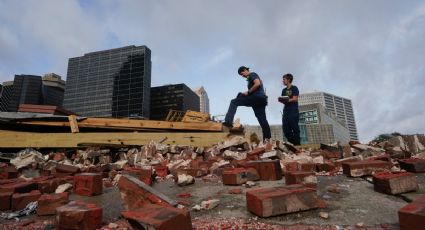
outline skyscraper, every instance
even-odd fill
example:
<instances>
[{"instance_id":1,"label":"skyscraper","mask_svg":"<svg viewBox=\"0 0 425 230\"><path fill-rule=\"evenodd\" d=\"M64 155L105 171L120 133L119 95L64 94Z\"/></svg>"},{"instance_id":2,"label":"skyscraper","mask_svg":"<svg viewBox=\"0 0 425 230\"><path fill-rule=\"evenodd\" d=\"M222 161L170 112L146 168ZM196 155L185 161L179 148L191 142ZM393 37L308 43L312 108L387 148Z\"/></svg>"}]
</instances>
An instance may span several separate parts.
<instances>
[{"instance_id":1,"label":"skyscraper","mask_svg":"<svg viewBox=\"0 0 425 230\"><path fill-rule=\"evenodd\" d=\"M15 75L13 83L13 88L11 96L8 105L8 112L17 112L18 110L19 104L34 104L38 105L43 104L42 85L42 80L41 76L31 75Z\"/></svg>"},{"instance_id":2,"label":"skyscraper","mask_svg":"<svg viewBox=\"0 0 425 230\"><path fill-rule=\"evenodd\" d=\"M200 99L198 95L187 86L184 84L177 84L173 85L167 85L155 87L151 87L151 120L164 120L167 116L170 109L173 110L185 111L189 110L196 111L200 112Z\"/></svg>"},{"instance_id":3,"label":"skyscraper","mask_svg":"<svg viewBox=\"0 0 425 230\"><path fill-rule=\"evenodd\" d=\"M208 94L207 93L204 88L204 87L201 86L200 88L195 88L193 91L199 96L200 100L200 112L202 112L208 114L210 113L209 102Z\"/></svg>"},{"instance_id":4,"label":"skyscraper","mask_svg":"<svg viewBox=\"0 0 425 230\"><path fill-rule=\"evenodd\" d=\"M62 107L64 95L65 85L65 81L60 78L62 77L58 75L53 73L48 73L50 74L45 74L42 79L42 83L43 87L42 89L43 93L42 92L43 98L43 104L46 105L52 105Z\"/></svg>"},{"instance_id":5,"label":"skyscraper","mask_svg":"<svg viewBox=\"0 0 425 230\"><path fill-rule=\"evenodd\" d=\"M151 74L151 50L146 46L133 46L119 48L88 53L82 56L69 59L64 101L64 107L82 116L99 117L138 117L149 118L150 114L150 96Z\"/></svg>"},{"instance_id":6,"label":"skyscraper","mask_svg":"<svg viewBox=\"0 0 425 230\"><path fill-rule=\"evenodd\" d=\"M353 110L353 106L351 100L341 97L333 95L329 93L321 92L313 92L309 93L299 94L299 105L306 105L310 104L319 103L325 107L328 111L337 117L340 121L344 122L350 133L350 138L354 140L358 140L358 136L354 114Z\"/></svg>"},{"instance_id":7,"label":"skyscraper","mask_svg":"<svg viewBox=\"0 0 425 230\"><path fill-rule=\"evenodd\" d=\"M13 90L13 81L6 81L8 82L3 82L0 93L0 111L6 112L7 110L8 112L8 107Z\"/></svg>"}]
</instances>

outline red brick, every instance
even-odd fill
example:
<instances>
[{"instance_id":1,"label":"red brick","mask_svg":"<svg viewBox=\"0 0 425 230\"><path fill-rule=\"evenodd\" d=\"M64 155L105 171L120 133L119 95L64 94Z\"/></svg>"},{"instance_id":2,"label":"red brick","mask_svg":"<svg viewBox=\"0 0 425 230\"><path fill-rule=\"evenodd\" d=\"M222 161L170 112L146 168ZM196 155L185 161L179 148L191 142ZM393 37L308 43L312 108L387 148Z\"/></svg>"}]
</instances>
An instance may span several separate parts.
<instances>
[{"instance_id":1,"label":"red brick","mask_svg":"<svg viewBox=\"0 0 425 230\"><path fill-rule=\"evenodd\" d=\"M286 162L284 163L283 174L288 173L286 172L291 172L298 171L299 166L298 162L292 161L294 162Z\"/></svg>"},{"instance_id":2,"label":"red brick","mask_svg":"<svg viewBox=\"0 0 425 230\"><path fill-rule=\"evenodd\" d=\"M223 171L222 178L223 184L228 185L240 185L245 183L248 181L258 180L259 178L258 172L253 168L248 169L242 168L228 168L230 169L226 169Z\"/></svg>"},{"instance_id":3,"label":"red brick","mask_svg":"<svg viewBox=\"0 0 425 230\"><path fill-rule=\"evenodd\" d=\"M80 168L77 167L72 165L61 164L57 164L55 168L57 172L63 173L67 173L72 174L78 173L80 172Z\"/></svg>"},{"instance_id":4,"label":"red brick","mask_svg":"<svg viewBox=\"0 0 425 230\"><path fill-rule=\"evenodd\" d=\"M23 209L31 202L37 201L41 195L40 191L38 190L34 190L29 193L16 193L12 195L12 204L11 209L14 211L22 210Z\"/></svg>"},{"instance_id":5,"label":"red brick","mask_svg":"<svg viewBox=\"0 0 425 230\"><path fill-rule=\"evenodd\" d=\"M316 164L314 163L301 163L303 164L299 164L300 170L301 171L305 171L316 172Z\"/></svg>"},{"instance_id":6,"label":"red brick","mask_svg":"<svg viewBox=\"0 0 425 230\"><path fill-rule=\"evenodd\" d=\"M0 168L0 179L10 179L17 178L19 174L15 167L11 166L8 166Z\"/></svg>"},{"instance_id":7,"label":"red brick","mask_svg":"<svg viewBox=\"0 0 425 230\"><path fill-rule=\"evenodd\" d=\"M102 175L97 173L82 173L74 176L74 192L79 195L85 196L89 196L98 195L102 194L103 186L102 179Z\"/></svg>"},{"instance_id":8,"label":"red brick","mask_svg":"<svg viewBox=\"0 0 425 230\"><path fill-rule=\"evenodd\" d=\"M338 168L333 162L324 162L323 164L319 164L315 165L317 166L317 171L320 172L330 172L337 171L339 170L339 166Z\"/></svg>"},{"instance_id":9,"label":"red brick","mask_svg":"<svg viewBox=\"0 0 425 230\"><path fill-rule=\"evenodd\" d=\"M147 203L157 204L165 206L176 206L177 202L169 198L160 192L156 190L142 182L138 179L129 175L122 175L118 183L118 185L123 203L124 209L129 210L136 209L141 207Z\"/></svg>"},{"instance_id":10,"label":"red brick","mask_svg":"<svg viewBox=\"0 0 425 230\"><path fill-rule=\"evenodd\" d=\"M41 195L41 196L38 200L37 214L40 216L47 215L55 215L56 213L56 208L57 208L64 205L68 203L69 199L69 194L66 192L62 193L56 194L49 194Z\"/></svg>"},{"instance_id":11,"label":"red brick","mask_svg":"<svg viewBox=\"0 0 425 230\"><path fill-rule=\"evenodd\" d=\"M227 192L230 194L241 194L242 193L242 189L238 188L234 189L232 189Z\"/></svg>"},{"instance_id":12,"label":"red brick","mask_svg":"<svg viewBox=\"0 0 425 230\"><path fill-rule=\"evenodd\" d=\"M23 193L27 193L38 188L37 184L32 181L21 181L17 180L16 182L0 185L0 192L4 192Z\"/></svg>"},{"instance_id":13,"label":"red brick","mask_svg":"<svg viewBox=\"0 0 425 230\"><path fill-rule=\"evenodd\" d=\"M257 156L262 154L265 153L265 148L263 147L259 147L252 150L252 151L248 153L248 156L251 156L256 155Z\"/></svg>"},{"instance_id":14,"label":"red brick","mask_svg":"<svg viewBox=\"0 0 425 230\"><path fill-rule=\"evenodd\" d=\"M343 173L348 176L355 177L359 177L368 175L372 175L377 172L381 172L388 171L391 169L391 163L385 161L371 160L367 160L365 161L343 162L342 165L343 169Z\"/></svg>"},{"instance_id":15,"label":"red brick","mask_svg":"<svg viewBox=\"0 0 425 230\"><path fill-rule=\"evenodd\" d=\"M0 193L0 210L4 211L5 210L10 210L11 206L11 198L13 194L12 192L4 192Z\"/></svg>"},{"instance_id":16,"label":"red brick","mask_svg":"<svg viewBox=\"0 0 425 230\"><path fill-rule=\"evenodd\" d=\"M172 207L164 207L159 205L151 204L145 204L142 208L137 210L127 211L122 212L122 216L127 219L127 220L133 229L148 229L165 230L172 229L191 230L192 226L190 214L187 210L184 210Z\"/></svg>"},{"instance_id":17,"label":"red brick","mask_svg":"<svg viewBox=\"0 0 425 230\"><path fill-rule=\"evenodd\" d=\"M400 160L398 161L401 168L409 172L414 172L416 173L421 172L425 172L425 161L424 159L414 158L410 158L408 159Z\"/></svg>"},{"instance_id":18,"label":"red brick","mask_svg":"<svg viewBox=\"0 0 425 230\"><path fill-rule=\"evenodd\" d=\"M394 173L388 172L384 172L380 173L373 174L374 189L375 191L388 194L399 194L418 190L418 185L417 180L414 174L405 172Z\"/></svg>"},{"instance_id":19,"label":"red brick","mask_svg":"<svg viewBox=\"0 0 425 230\"><path fill-rule=\"evenodd\" d=\"M157 166L154 166L155 171L157 176L162 177L166 177L168 175L169 171L167 166L159 165L155 165Z\"/></svg>"},{"instance_id":20,"label":"red brick","mask_svg":"<svg viewBox=\"0 0 425 230\"><path fill-rule=\"evenodd\" d=\"M186 173L184 174L191 175L193 177L200 177L204 176L208 174L208 170L203 169L199 168L188 168L183 170Z\"/></svg>"},{"instance_id":21,"label":"red brick","mask_svg":"<svg viewBox=\"0 0 425 230\"><path fill-rule=\"evenodd\" d=\"M400 209L398 213L399 217L399 221L400 227L401 230L422 230L425 225L425 196L422 196L417 199L412 202L413 203L408 204Z\"/></svg>"},{"instance_id":22,"label":"red brick","mask_svg":"<svg viewBox=\"0 0 425 230\"><path fill-rule=\"evenodd\" d=\"M250 161L247 163L247 167L251 167L256 169L258 171L261 180L265 180L269 181L278 180L282 179L282 169L279 160L266 160L262 161Z\"/></svg>"},{"instance_id":23,"label":"red brick","mask_svg":"<svg viewBox=\"0 0 425 230\"><path fill-rule=\"evenodd\" d=\"M102 219L102 214L103 210L95 204L87 203L80 201L72 201L66 205L56 208L57 217L56 215L57 224L57 228L60 230L71 229L91 230L97 229L101 227Z\"/></svg>"},{"instance_id":24,"label":"red brick","mask_svg":"<svg viewBox=\"0 0 425 230\"><path fill-rule=\"evenodd\" d=\"M270 188L253 189L246 192L247 208L249 211L261 217L267 217L301 211L307 210L319 207L320 203L317 197L315 189L306 187L301 185L289 185L287 186L282 186Z\"/></svg>"},{"instance_id":25,"label":"red brick","mask_svg":"<svg viewBox=\"0 0 425 230\"><path fill-rule=\"evenodd\" d=\"M285 174L285 182L287 185L296 184L302 184L308 186L314 186L317 184L317 180L316 176L314 172L302 171L299 171L295 172L289 172Z\"/></svg>"},{"instance_id":26,"label":"red brick","mask_svg":"<svg viewBox=\"0 0 425 230\"><path fill-rule=\"evenodd\" d=\"M122 172L125 174L129 174L136 177L143 182L148 185L152 185L153 181L153 169L151 168L140 168L130 167L126 167L124 171Z\"/></svg>"},{"instance_id":27,"label":"red brick","mask_svg":"<svg viewBox=\"0 0 425 230\"><path fill-rule=\"evenodd\" d=\"M321 155L326 159L337 159L341 158L341 153L339 152L333 152L326 150L321 150Z\"/></svg>"}]
</instances>

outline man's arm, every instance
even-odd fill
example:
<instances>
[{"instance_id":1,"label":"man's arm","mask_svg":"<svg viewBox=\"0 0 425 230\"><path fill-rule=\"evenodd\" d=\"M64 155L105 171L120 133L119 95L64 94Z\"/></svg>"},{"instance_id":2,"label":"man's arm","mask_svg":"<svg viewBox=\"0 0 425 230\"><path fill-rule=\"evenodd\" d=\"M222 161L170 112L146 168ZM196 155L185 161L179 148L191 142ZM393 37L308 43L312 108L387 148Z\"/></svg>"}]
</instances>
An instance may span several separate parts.
<instances>
[{"instance_id":1,"label":"man's arm","mask_svg":"<svg viewBox=\"0 0 425 230\"><path fill-rule=\"evenodd\" d=\"M293 102L297 102L298 100L298 96L294 96L286 102L289 102L287 103Z\"/></svg>"},{"instance_id":2,"label":"man's arm","mask_svg":"<svg viewBox=\"0 0 425 230\"><path fill-rule=\"evenodd\" d=\"M254 82L254 85L247 91L241 94L244 94L242 95L248 96L248 95L253 93L260 87L261 83L259 79L256 79L252 82Z\"/></svg>"}]
</instances>

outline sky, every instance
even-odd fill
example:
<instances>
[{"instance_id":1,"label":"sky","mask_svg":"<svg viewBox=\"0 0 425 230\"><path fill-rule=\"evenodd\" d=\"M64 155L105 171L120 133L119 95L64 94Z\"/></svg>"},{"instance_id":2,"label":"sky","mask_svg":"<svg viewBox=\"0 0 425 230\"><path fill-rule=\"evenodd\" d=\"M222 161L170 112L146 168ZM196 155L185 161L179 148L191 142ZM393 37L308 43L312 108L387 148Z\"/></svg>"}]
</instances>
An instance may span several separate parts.
<instances>
[{"instance_id":1,"label":"sky","mask_svg":"<svg viewBox=\"0 0 425 230\"><path fill-rule=\"evenodd\" d=\"M216 0L212 1L200 0L122 0L118 1L106 0L91 1L79 0L0 0L0 82L12 80L15 74L28 74L41 75L54 72L66 79L68 59L85 53L131 45L146 45L152 50L152 86L179 83L184 83L192 88L204 86L210 99L211 115L224 115L232 98L239 92L246 91L246 81L237 74L237 68L244 64L260 76L269 97L269 105L266 112L270 124L280 124L282 105L276 101L283 88L281 78L283 74L290 73L294 75L294 84L303 92L323 91L352 100L360 140L365 143L381 133L398 132L405 134L425 133L425 1L405 0L319 0L292 1L286 0ZM240 107L236 115L243 124L258 124L251 108Z\"/></svg>"}]
</instances>

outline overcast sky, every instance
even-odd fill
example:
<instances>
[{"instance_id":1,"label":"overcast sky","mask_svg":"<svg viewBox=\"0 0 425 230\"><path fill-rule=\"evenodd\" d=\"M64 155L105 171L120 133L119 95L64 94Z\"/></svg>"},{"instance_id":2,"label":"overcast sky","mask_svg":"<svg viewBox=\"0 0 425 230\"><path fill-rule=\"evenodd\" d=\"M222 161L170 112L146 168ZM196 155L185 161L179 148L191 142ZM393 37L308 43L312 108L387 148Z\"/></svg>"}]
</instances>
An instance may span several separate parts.
<instances>
[{"instance_id":1,"label":"overcast sky","mask_svg":"<svg viewBox=\"0 0 425 230\"><path fill-rule=\"evenodd\" d=\"M258 0L215 0L211 1L191 0L114 1L102 0L95 1L49 0L0 0L0 82L12 80L15 74L30 74L41 75L52 71L66 78L68 58L82 55L89 52L131 45L147 45L152 51L152 86L176 83L184 83L191 87L204 86L209 96L212 115L225 114L230 100L240 91L246 91L246 81L237 75L237 68L241 65L246 65L259 74L263 80L270 102L266 112L270 124L280 124L282 106L276 101L282 89L281 75L289 72L295 76L294 83L302 92L323 91L352 99L360 139L365 142L382 133L397 131L403 133L425 133L425 1L357 0L313 0L295 1L273 0L262 1ZM244 124L258 124L251 109L241 107L236 115Z\"/></svg>"}]
</instances>

